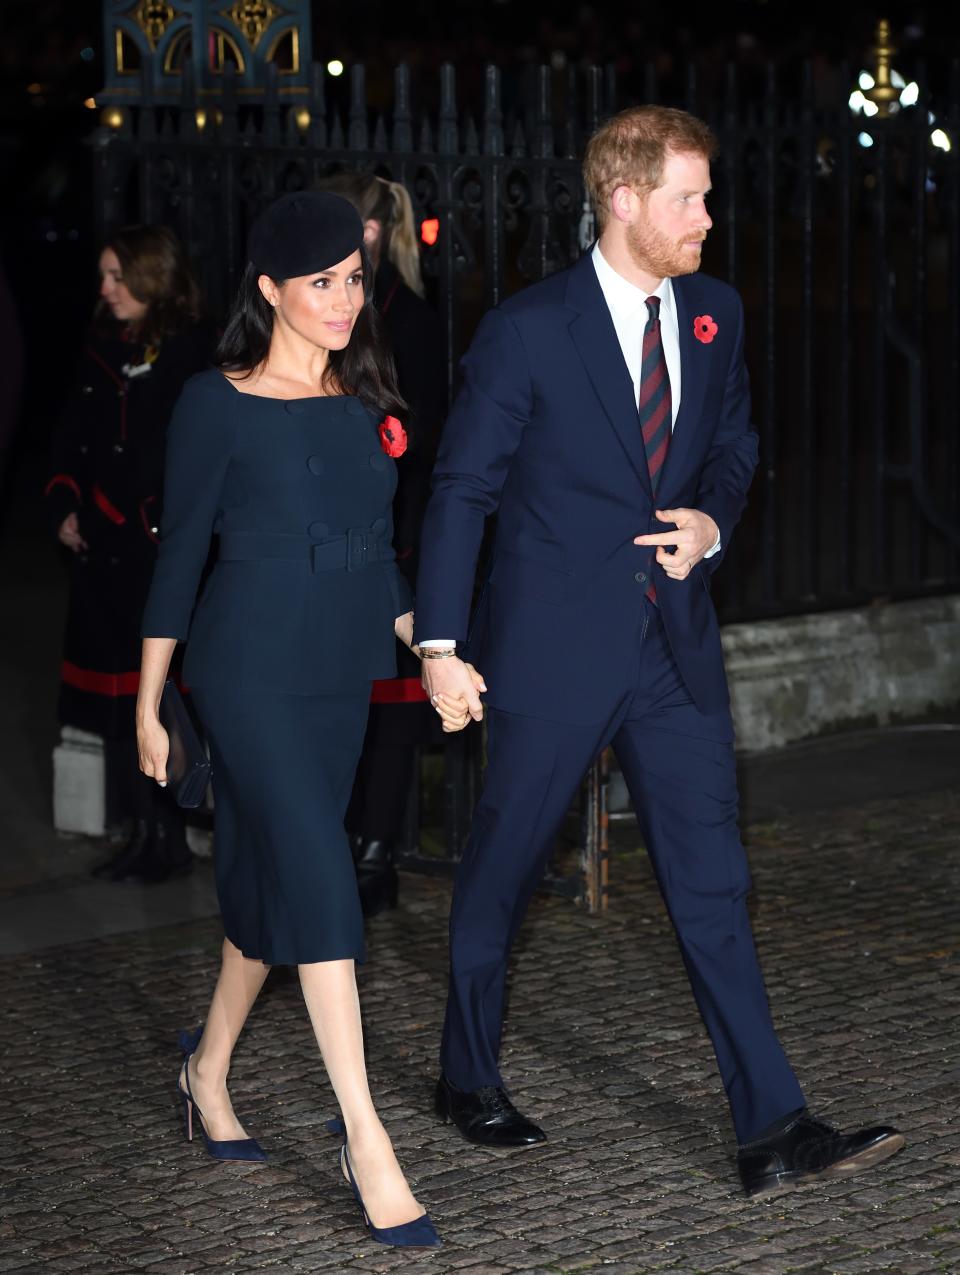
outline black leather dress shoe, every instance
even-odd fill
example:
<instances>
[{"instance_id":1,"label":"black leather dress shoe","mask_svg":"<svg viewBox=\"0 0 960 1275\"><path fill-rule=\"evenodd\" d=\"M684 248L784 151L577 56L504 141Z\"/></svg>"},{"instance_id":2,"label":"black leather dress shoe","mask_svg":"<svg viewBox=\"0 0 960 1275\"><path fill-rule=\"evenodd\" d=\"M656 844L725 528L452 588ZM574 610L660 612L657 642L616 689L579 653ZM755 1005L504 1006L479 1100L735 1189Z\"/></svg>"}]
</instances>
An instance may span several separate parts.
<instances>
[{"instance_id":1,"label":"black leather dress shoe","mask_svg":"<svg viewBox=\"0 0 960 1275\"><path fill-rule=\"evenodd\" d=\"M878 1126L847 1132L840 1131L802 1112L785 1127L772 1135L741 1146L736 1159L745 1193L752 1196L794 1187L805 1183L851 1176L892 1156L904 1146L905 1138L892 1126Z\"/></svg>"},{"instance_id":2,"label":"black leather dress shoe","mask_svg":"<svg viewBox=\"0 0 960 1275\"><path fill-rule=\"evenodd\" d=\"M516 1110L503 1088L488 1086L472 1091L461 1091L453 1087L442 1074L437 1083L435 1103L436 1114L444 1122L451 1121L466 1140L479 1145L497 1148L518 1148L534 1146L546 1141L546 1135L542 1129Z\"/></svg>"}]
</instances>

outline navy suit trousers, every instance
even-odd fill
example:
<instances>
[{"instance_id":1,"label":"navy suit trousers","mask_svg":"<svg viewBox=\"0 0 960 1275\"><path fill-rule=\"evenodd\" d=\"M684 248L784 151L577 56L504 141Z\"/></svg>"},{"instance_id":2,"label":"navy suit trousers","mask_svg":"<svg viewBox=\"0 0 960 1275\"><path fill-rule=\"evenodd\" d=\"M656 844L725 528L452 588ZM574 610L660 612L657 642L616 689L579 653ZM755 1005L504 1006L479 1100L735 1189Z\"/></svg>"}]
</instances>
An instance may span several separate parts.
<instances>
[{"instance_id":1,"label":"navy suit trousers","mask_svg":"<svg viewBox=\"0 0 960 1275\"><path fill-rule=\"evenodd\" d=\"M804 1105L804 1097L777 1038L771 1019L746 907L750 873L737 828L738 802L730 712L705 715L693 705L672 657L657 607L648 601L634 684L627 688L609 718L592 726L570 725L489 709L488 763L483 791L456 881L450 927L450 987L440 1060L449 1082L465 1091L502 1083L498 1066L507 964L511 947L583 773L600 751L612 743L625 778L702 1018L711 1037L739 1142L746 1142L787 1113Z\"/></svg>"}]
</instances>

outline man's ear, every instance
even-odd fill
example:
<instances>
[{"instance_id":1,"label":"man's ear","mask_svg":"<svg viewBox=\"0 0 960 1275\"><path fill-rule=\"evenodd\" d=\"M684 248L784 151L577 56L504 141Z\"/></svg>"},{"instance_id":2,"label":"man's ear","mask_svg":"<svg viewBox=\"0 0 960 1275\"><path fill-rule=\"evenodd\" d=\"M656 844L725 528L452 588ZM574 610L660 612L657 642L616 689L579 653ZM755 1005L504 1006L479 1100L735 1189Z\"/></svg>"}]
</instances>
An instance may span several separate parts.
<instances>
[{"instance_id":1,"label":"man's ear","mask_svg":"<svg viewBox=\"0 0 960 1275\"><path fill-rule=\"evenodd\" d=\"M612 217L623 223L630 224L636 219L639 203L639 197L633 189L625 185L620 185L612 191L610 212Z\"/></svg>"}]
</instances>

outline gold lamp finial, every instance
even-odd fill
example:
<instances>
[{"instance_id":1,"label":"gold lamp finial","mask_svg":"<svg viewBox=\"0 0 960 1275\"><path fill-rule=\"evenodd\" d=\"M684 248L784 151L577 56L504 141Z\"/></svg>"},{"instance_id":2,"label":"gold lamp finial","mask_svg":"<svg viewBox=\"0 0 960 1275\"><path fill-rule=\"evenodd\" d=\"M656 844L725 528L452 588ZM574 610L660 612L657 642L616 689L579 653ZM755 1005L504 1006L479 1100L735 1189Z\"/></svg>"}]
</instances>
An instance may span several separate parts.
<instances>
[{"instance_id":1,"label":"gold lamp finial","mask_svg":"<svg viewBox=\"0 0 960 1275\"><path fill-rule=\"evenodd\" d=\"M879 118L890 117L892 104L898 101L900 92L891 82L891 63L897 48L892 44L890 24L887 19L880 19L877 24L874 47L870 50L875 60L874 86L864 91L864 96L875 103L878 109Z\"/></svg>"}]
</instances>

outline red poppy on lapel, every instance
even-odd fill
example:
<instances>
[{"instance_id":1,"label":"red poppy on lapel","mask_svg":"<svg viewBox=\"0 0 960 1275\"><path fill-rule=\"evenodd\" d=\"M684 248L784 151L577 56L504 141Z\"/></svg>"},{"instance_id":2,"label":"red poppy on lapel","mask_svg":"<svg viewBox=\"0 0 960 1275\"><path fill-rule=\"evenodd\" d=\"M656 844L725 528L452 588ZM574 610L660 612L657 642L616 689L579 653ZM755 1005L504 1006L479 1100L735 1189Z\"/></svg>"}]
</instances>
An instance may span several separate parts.
<instances>
[{"instance_id":1,"label":"red poppy on lapel","mask_svg":"<svg viewBox=\"0 0 960 1275\"><path fill-rule=\"evenodd\" d=\"M694 334L701 343L708 344L712 342L718 331L718 326L710 315L703 315L694 318Z\"/></svg>"},{"instance_id":2,"label":"red poppy on lapel","mask_svg":"<svg viewBox=\"0 0 960 1275\"><path fill-rule=\"evenodd\" d=\"M391 415L387 415L378 427L381 445L385 453L392 458L398 458L406 451L408 443L406 431L399 420Z\"/></svg>"}]
</instances>

